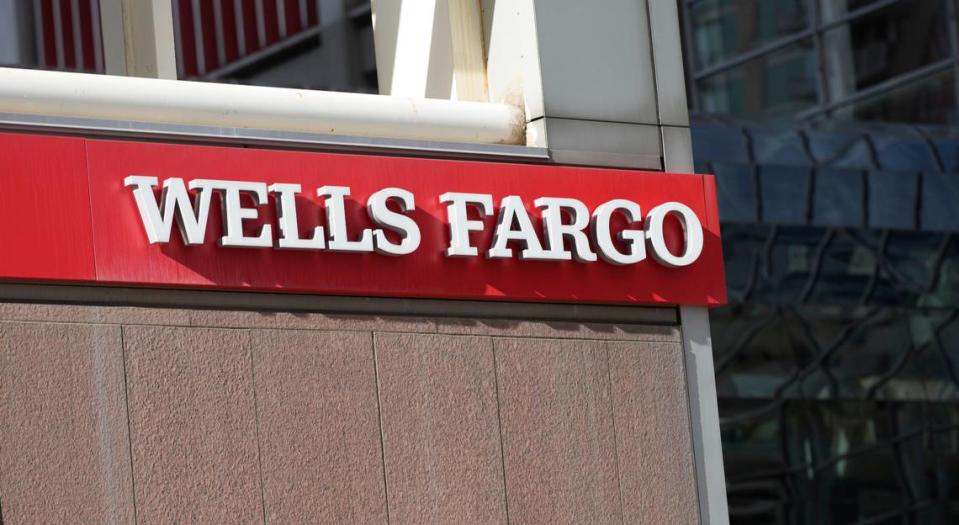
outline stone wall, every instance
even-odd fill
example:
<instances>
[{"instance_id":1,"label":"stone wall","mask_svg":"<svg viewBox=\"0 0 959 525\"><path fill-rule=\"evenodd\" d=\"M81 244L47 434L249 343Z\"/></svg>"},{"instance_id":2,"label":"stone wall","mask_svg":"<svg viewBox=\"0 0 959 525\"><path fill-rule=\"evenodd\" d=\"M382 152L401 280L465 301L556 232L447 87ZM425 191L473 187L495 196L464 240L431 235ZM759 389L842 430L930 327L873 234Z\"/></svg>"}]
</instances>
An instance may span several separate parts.
<instances>
[{"instance_id":1,"label":"stone wall","mask_svg":"<svg viewBox=\"0 0 959 525\"><path fill-rule=\"evenodd\" d=\"M549 523L696 523L698 518L680 330L673 324L637 325L505 320L38 304L0 302L0 508L3 523L66 522L166 522Z\"/></svg>"}]
</instances>

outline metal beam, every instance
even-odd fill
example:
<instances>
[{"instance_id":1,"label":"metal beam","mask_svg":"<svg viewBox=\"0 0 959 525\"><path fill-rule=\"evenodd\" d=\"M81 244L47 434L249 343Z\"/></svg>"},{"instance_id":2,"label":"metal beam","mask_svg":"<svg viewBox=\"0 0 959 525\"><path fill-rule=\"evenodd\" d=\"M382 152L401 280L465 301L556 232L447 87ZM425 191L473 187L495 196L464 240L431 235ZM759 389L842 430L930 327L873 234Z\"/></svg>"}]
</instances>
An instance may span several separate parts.
<instances>
[{"instance_id":1,"label":"metal beam","mask_svg":"<svg viewBox=\"0 0 959 525\"><path fill-rule=\"evenodd\" d=\"M52 116L77 117L237 128L247 128L403 139L492 144L522 144L525 140L525 118L521 109L505 104L406 98L375 95L167 80L0 68L0 112Z\"/></svg>"}]
</instances>

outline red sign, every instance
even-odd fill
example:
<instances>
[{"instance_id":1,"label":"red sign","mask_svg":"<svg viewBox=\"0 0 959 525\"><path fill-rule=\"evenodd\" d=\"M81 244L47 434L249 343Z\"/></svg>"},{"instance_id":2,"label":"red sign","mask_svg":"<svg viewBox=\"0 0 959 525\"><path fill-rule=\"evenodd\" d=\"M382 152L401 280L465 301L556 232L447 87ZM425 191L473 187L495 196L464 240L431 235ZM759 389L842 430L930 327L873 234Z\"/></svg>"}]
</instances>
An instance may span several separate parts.
<instances>
[{"instance_id":1,"label":"red sign","mask_svg":"<svg viewBox=\"0 0 959 525\"><path fill-rule=\"evenodd\" d=\"M4 199L0 211L0 279L159 287L204 288L367 296L560 302L718 305L726 301L714 181L712 176L571 167L219 147L0 133L0 177Z\"/></svg>"}]
</instances>

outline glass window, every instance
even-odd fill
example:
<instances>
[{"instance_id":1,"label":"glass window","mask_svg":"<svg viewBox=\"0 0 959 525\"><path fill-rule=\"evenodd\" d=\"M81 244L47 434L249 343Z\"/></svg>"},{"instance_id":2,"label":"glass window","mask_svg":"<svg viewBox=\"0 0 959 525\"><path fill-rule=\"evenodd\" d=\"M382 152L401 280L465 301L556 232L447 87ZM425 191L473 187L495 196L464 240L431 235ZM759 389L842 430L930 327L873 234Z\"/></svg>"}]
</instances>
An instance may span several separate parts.
<instances>
[{"instance_id":1,"label":"glass window","mask_svg":"<svg viewBox=\"0 0 959 525\"><path fill-rule=\"evenodd\" d=\"M922 181L922 200L920 206L920 228L927 231L934 231L955 232L959 231L959 176L951 174L949 175L923 174Z\"/></svg>"},{"instance_id":2,"label":"glass window","mask_svg":"<svg viewBox=\"0 0 959 525\"><path fill-rule=\"evenodd\" d=\"M791 126L766 126L760 127L747 128L747 132L751 140L751 144L756 163L763 163L805 166L811 166L813 161L808 152L804 140L799 131Z\"/></svg>"},{"instance_id":3,"label":"glass window","mask_svg":"<svg viewBox=\"0 0 959 525\"><path fill-rule=\"evenodd\" d=\"M824 226L836 226L859 227L864 225L864 212L863 175L861 171L829 168L816 170L814 202L812 217L814 224Z\"/></svg>"},{"instance_id":4,"label":"glass window","mask_svg":"<svg viewBox=\"0 0 959 525\"><path fill-rule=\"evenodd\" d=\"M936 153L931 143L922 137L908 136L904 133L874 134L870 136L881 169L891 171L913 171L936 172L941 170L935 155Z\"/></svg>"},{"instance_id":5,"label":"glass window","mask_svg":"<svg viewBox=\"0 0 959 525\"><path fill-rule=\"evenodd\" d=\"M833 112L833 118L849 120L893 122L948 125L958 123L955 93L955 83L953 72L949 70L855 103Z\"/></svg>"},{"instance_id":6,"label":"glass window","mask_svg":"<svg viewBox=\"0 0 959 525\"><path fill-rule=\"evenodd\" d=\"M716 176L717 188L717 196L720 218L725 222L755 222L758 217L758 211L755 179L753 166L749 164L736 164L715 162L713 168Z\"/></svg>"},{"instance_id":7,"label":"glass window","mask_svg":"<svg viewBox=\"0 0 959 525\"><path fill-rule=\"evenodd\" d=\"M699 124L691 128L691 133L694 151L709 161L720 162L746 163L750 161L749 144L745 134L731 130L730 126Z\"/></svg>"},{"instance_id":8,"label":"glass window","mask_svg":"<svg viewBox=\"0 0 959 525\"><path fill-rule=\"evenodd\" d=\"M697 0L690 3L690 20L692 27L697 69L708 68L745 52L808 28L809 22L806 0Z\"/></svg>"},{"instance_id":9,"label":"glass window","mask_svg":"<svg viewBox=\"0 0 959 525\"><path fill-rule=\"evenodd\" d=\"M918 190L918 175L914 172L888 172L872 171L867 174L868 194L868 209L869 227L877 229L887 229L910 230L915 228L915 213L916 197Z\"/></svg>"},{"instance_id":10,"label":"glass window","mask_svg":"<svg viewBox=\"0 0 959 525\"><path fill-rule=\"evenodd\" d=\"M827 79L831 100L838 100L850 94L949 57L950 51L946 14L943 2L931 0L901 1L854 19L834 29L825 32L823 37L824 53L828 74Z\"/></svg>"},{"instance_id":11,"label":"glass window","mask_svg":"<svg viewBox=\"0 0 959 525\"><path fill-rule=\"evenodd\" d=\"M377 87L369 1L326 0L322 1L278 0L262 0L237 2L225 0L196 1L192 0L172 0L174 20L178 75L181 79L236 83L266 86L376 93Z\"/></svg>"},{"instance_id":12,"label":"glass window","mask_svg":"<svg viewBox=\"0 0 959 525\"><path fill-rule=\"evenodd\" d=\"M808 196L810 185L811 169L797 166L767 165L761 165L759 169L763 222L771 224L796 225L803 225L807 223L808 202Z\"/></svg>"},{"instance_id":13,"label":"glass window","mask_svg":"<svg viewBox=\"0 0 959 525\"><path fill-rule=\"evenodd\" d=\"M755 115L759 114L787 116L812 107L819 103L816 76L816 58L812 40L808 39L759 57L725 71L720 72L698 81L701 111L737 115Z\"/></svg>"}]
</instances>

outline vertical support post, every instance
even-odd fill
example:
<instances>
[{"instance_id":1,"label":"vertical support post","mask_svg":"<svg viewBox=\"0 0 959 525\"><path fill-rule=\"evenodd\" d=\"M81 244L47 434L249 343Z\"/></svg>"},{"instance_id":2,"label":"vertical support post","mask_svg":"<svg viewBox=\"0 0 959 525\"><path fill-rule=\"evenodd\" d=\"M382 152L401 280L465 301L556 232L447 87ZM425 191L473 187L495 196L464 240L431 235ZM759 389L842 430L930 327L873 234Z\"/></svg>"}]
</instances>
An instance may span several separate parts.
<instances>
[{"instance_id":1,"label":"vertical support post","mask_svg":"<svg viewBox=\"0 0 959 525\"><path fill-rule=\"evenodd\" d=\"M482 28L483 24L480 3L476 0L449 0L449 19L452 48L454 92L455 98L462 101L488 101L486 76L485 49Z\"/></svg>"},{"instance_id":2,"label":"vertical support post","mask_svg":"<svg viewBox=\"0 0 959 525\"><path fill-rule=\"evenodd\" d=\"M372 0L373 29L377 72L380 94L417 98L452 98L453 64L447 0Z\"/></svg>"},{"instance_id":3,"label":"vertical support post","mask_svg":"<svg viewBox=\"0 0 959 525\"><path fill-rule=\"evenodd\" d=\"M706 525L727 525L729 521L724 472L712 349L707 308L702 307L681 306L680 313L690 409L690 416L699 502L700 522Z\"/></svg>"},{"instance_id":4,"label":"vertical support post","mask_svg":"<svg viewBox=\"0 0 959 525\"><path fill-rule=\"evenodd\" d=\"M729 520L714 368L708 310L703 307L680 306L680 316L689 405L689 410L699 502L700 522L706 525L727 525ZM657 103L662 137L664 170L676 173L694 173L691 137L684 85L684 78L679 29L679 16L676 2L649 1L648 5L658 99Z\"/></svg>"},{"instance_id":5,"label":"vertical support post","mask_svg":"<svg viewBox=\"0 0 959 525\"><path fill-rule=\"evenodd\" d=\"M171 0L100 0L100 24L102 35L106 74L171 79L177 78L172 8Z\"/></svg>"},{"instance_id":6,"label":"vertical support post","mask_svg":"<svg viewBox=\"0 0 959 525\"><path fill-rule=\"evenodd\" d=\"M379 90L381 94L419 98L438 98L468 101L489 101L487 86L486 56L483 35L483 16L478 0L372 0L374 39Z\"/></svg>"}]
</instances>

